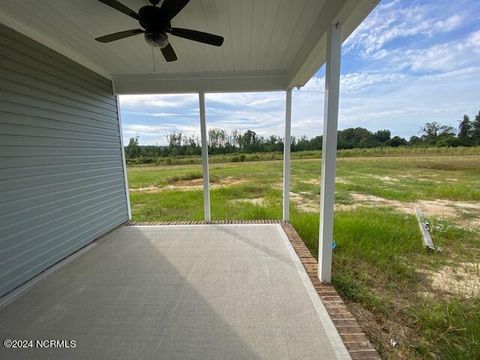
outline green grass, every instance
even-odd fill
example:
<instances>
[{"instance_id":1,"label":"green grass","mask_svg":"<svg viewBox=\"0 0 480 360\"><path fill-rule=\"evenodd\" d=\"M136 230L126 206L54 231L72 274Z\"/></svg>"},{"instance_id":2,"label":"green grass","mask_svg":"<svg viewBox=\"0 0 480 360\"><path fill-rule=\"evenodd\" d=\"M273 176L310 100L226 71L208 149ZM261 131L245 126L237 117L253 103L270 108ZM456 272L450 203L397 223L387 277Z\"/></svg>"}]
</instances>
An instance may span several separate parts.
<instances>
[{"instance_id":1,"label":"green grass","mask_svg":"<svg viewBox=\"0 0 480 360\"><path fill-rule=\"evenodd\" d=\"M454 206L460 206L462 201L473 205L480 201L480 155L458 155L466 149L441 150L440 154L416 151L406 155L395 149L388 149L388 157L370 156L374 149L364 149L369 157L339 157L337 169L336 202L346 207L336 211L334 235L337 245L334 251L332 282L358 318L361 324L384 358L459 359L480 358L480 300L434 289L426 274L440 271L444 266L458 267L465 263L480 263L480 229L474 225L480 214L478 210L469 208L452 217L429 216L434 242L443 248L442 252L429 252L423 248L416 220L414 214L400 211L393 202L391 206L358 206L355 194L381 197L385 201L397 201L407 204L417 201L455 201ZM215 163L210 166L212 181L211 199L212 219L280 219L282 198L282 162L275 160L234 163ZM179 165L175 166L129 167L133 221L201 220L203 216L203 197L201 187L201 167L197 165ZM291 222L312 253L317 257L319 221L318 215L320 163L319 154L311 152L294 156L291 167L292 183ZM398 346L392 347L389 342L393 338L398 341Z\"/></svg>"},{"instance_id":2,"label":"green grass","mask_svg":"<svg viewBox=\"0 0 480 360\"><path fill-rule=\"evenodd\" d=\"M456 299L431 299L421 304L419 308L414 308L410 309L412 316L417 324L423 338L415 344L415 349L418 354L426 358L431 357L435 357L445 359L463 359L467 360L480 358L480 323L479 319L480 299L477 298L468 300ZM430 343L434 343L435 347L430 346ZM429 339L429 341L424 341L423 339Z\"/></svg>"}]
</instances>

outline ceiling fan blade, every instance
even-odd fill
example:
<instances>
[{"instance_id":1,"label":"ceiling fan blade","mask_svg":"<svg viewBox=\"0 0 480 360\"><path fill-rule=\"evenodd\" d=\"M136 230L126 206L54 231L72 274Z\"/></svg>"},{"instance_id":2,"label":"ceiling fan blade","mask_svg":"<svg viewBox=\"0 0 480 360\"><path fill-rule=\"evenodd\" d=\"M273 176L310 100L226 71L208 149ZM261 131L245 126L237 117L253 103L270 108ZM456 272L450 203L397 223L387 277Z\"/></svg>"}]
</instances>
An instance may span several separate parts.
<instances>
[{"instance_id":1,"label":"ceiling fan blade","mask_svg":"<svg viewBox=\"0 0 480 360\"><path fill-rule=\"evenodd\" d=\"M126 6L115 0L97 0L123 13L139 21L139 17L137 13Z\"/></svg>"},{"instance_id":2,"label":"ceiling fan blade","mask_svg":"<svg viewBox=\"0 0 480 360\"><path fill-rule=\"evenodd\" d=\"M210 45L219 46L223 45L224 37L216 35L189 29L179 28L172 28L170 32L172 35L188 39L199 42L205 43Z\"/></svg>"},{"instance_id":3,"label":"ceiling fan blade","mask_svg":"<svg viewBox=\"0 0 480 360\"><path fill-rule=\"evenodd\" d=\"M191 0L164 0L163 5L162 3L161 9L165 14L167 19L170 20L176 16L189 2Z\"/></svg>"},{"instance_id":4,"label":"ceiling fan blade","mask_svg":"<svg viewBox=\"0 0 480 360\"><path fill-rule=\"evenodd\" d=\"M95 40L96 40L103 43L108 43L117 40L144 33L144 30L140 29L135 29L131 30L128 30L115 33L96 38Z\"/></svg>"},{"instance_id":5,"label":"ceiling fan blade","mask_svg":"<svg viewBox=\"0 0 480 360\"><path fill-rule=\"evenodd\" d=\"M166 47L162 48L161 49L162 53L165 58L167 62L172 62L177 60L177 57L175 52L171 44L168 44Z\"/></svg>"}]
</instances>

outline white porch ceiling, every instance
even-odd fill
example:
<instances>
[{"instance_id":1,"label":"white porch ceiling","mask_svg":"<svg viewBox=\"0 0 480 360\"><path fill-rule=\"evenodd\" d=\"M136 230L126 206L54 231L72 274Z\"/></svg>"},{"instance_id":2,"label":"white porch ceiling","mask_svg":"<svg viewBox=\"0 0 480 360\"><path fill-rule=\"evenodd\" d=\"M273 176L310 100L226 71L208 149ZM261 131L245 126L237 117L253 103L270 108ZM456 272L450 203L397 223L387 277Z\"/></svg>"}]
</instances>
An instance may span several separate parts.
<instances>
[{"instance_id":1,"label":"white porch ceiling","mask_svg":"<svg viewBox=\"0 0 480 360\"><path fill-rule=\"evenodd\" d=\"M146 44L141 35L106 44L97 42L93 38L115 32L139 27L135 20L95 0L77 0L73 1L57 0L0 0L0 22L34 39L108 78L113 79L116 94L153 93L243 91L258 91L281 90L296 86L303 86L325 61L326 47L326 33L330 24L340 21L343 25L343 38L348 37L380 0L192 0L172 21L173 26L189 28L221 35L225 38L224 45L218 48L170 36L171 43L178 56L178 62L166 63L160 51L155 48L155 67L152 58L152 48ZM136 11L141 7L149 4L147 0L120 0L124 4Z\"/></svg>"}]
</instances>

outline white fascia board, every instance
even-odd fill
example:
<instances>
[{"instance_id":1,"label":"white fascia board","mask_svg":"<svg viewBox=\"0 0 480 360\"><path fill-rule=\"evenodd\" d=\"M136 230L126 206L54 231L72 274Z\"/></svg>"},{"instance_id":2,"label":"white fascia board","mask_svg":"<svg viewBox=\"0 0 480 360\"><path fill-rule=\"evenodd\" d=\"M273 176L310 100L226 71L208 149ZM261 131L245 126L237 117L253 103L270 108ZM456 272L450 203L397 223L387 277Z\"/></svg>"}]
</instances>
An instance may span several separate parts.
<instances>
[{"instance_id":1,"label":"white fascia board","mask_svg":"<svg viewBox=\"0 0 480 360\"><path fill-rule=\"evenodd\" d=\"M276 71L255 71L253 72L242 72L220 73L212 72L177 74L147 74L113 75L113 87L115 95L152 94L195 93L203 92L207 93L224 92L254 92L275 91L286 90L287 76L286 72Z\"/></svg>"},{"instance_id":2,"label":"white fascia board","mask_svg":"<svg viewBox=\"0 0 480 360\"><path fill-rule=\"evenodd\" d=\"M108 71L87 59L86 57L82 56L69 47L65 46L57 41L53 41L51 38L32 28L1 12L0 13L0 23L12 29L49 48L57 52L75 62L83 66L108 79L111 79L111 75Z\"/></svg>"},{"instance_id":3,"label":"white fascia board","mask_svg":"<svg viewBox=\"0 0 480 360\"><path fill-rule=\"evenodd\" d=\"M342 42L349 37L352 32L358 27L379 2L381 0L326 0L324 7L313 25L290 70L288 77L288 88L301 87L312 77L325 62L326 58L326 41L327 31L330 25L339 22L342 24Z\"/></svg>"}]
</instances>

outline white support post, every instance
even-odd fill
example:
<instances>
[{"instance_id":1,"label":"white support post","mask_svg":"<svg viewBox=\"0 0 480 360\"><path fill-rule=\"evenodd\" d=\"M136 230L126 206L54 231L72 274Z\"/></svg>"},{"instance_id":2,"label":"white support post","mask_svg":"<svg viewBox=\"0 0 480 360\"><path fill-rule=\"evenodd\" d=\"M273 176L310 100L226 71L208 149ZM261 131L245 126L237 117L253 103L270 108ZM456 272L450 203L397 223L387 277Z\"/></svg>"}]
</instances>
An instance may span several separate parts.
<instances>
[{"instance_id":1,"label":"white support post","mask_svg":"<svg viewBox=\"0 0 480 360\"><path fill-rule=\"evenodd\" d=\"M287 222L290 220L289 207L290 177L290 162L291 140L291 117L292 95L292 89L287 89L286 94L286 102L285 125L284 150L283 177L283 221Z\"/></svg>"},{"instance_id":2,"label":"white support post","mask_svg":"<svg viewBox=\"0 0 480 360\"><path fill-rule=\"evenodd\" d=\"M129 193L128 179L127 172L125 154L125 149L123 139L123 134L121 118L120 105L119 97L117 96L115 97L116 101L117 109L118 124L120 139L120 143L122 160L124 180L125 192L126 199L127 205L127 209L128 219L131 220L132 218L131 207Z\"/></svg>"},{"instance_id":3,"label":"white support post","mask_svg":"<svg viewBox=\"0 0 480 360\"><path fill-rule=\"evenodd\" d=\"M336 157L338 118L339 98L340 69L341 51L341 23L331 24L327 37L327 54L326 65L324 115L322 155L321 174L321 193L320 216L319 255L318 277L323 282L331 282L332 250L334 218L334 204Z\"/></svg>"},{"instance_id":4,"label":"white support post","mask_svg":"<svg viewBox=\"0 0 480 360\"><path fill-rule=\"evenodd\" d=\"M200 124L201 132L202 158L203 187L204 207L204 219L208 224L211 220L210 201L209 176L208 153L207 131L206 126L205 96L204 92L200 92L199 95Z\"/></svg>"}]
</instances>

